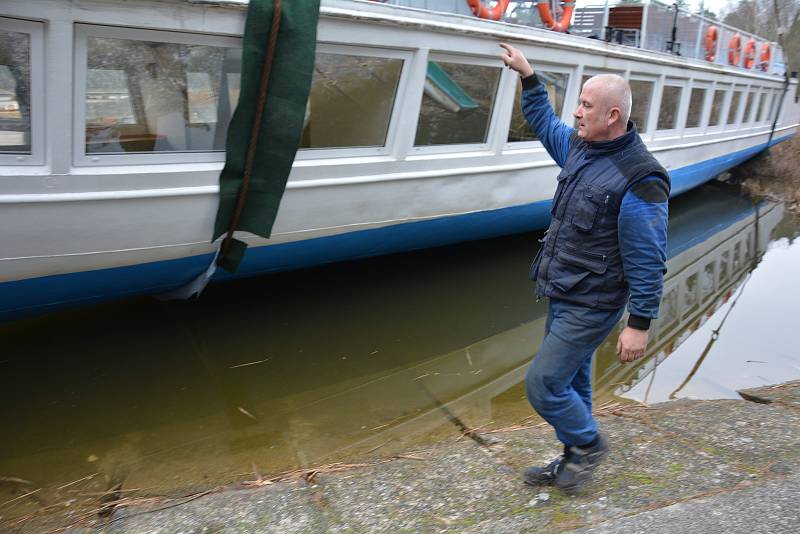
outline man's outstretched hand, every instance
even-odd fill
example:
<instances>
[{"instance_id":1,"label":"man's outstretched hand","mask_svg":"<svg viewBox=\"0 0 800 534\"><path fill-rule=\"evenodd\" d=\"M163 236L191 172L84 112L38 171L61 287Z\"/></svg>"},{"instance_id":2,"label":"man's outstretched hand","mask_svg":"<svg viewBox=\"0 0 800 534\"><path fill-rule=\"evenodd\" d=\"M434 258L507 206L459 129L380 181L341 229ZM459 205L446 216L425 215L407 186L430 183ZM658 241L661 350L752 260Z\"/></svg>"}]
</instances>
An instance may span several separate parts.
<instances>
[{"instance_id":1,"label":"man's outstretched hand","mask_svg":"<svg viewBox=\"0 0 800 534\"><path fill-rule=\"evenodd\" d=\"M505 64L510 68L518 72L523 78L529 76L535 72L528 62L522 52L510 45L501 42L500 45L505 51L501 57Z\"/></svg>"},{"instance_id":2,"label":"man's outstretched hand","mask_svg":"<svg viewBox=\"0 0 800 534\"><path fill-rule=\"evenodd\" d=\"M649 335L648 331L635 329L631 327L625 327L618 338L617 347L617 353L621 362L625 363L634 361L644 356L648 343Z\"/></svg>"}]
</instances>

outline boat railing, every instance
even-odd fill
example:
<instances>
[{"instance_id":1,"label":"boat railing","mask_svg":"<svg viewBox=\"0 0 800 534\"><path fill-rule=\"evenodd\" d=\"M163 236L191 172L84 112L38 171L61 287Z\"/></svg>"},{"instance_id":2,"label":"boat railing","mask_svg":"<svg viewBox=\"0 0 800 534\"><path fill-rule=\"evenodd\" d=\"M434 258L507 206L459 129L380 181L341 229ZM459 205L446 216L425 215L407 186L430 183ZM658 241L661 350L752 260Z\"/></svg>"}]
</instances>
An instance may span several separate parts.
<instances>
[{"instance_id":1,"label":"boat railing","mask_svg":"<svg viewBox=\"0 0 800 534\"><path fill-rule=\"evenodd\" d=\"M573 34L616 42L627 45L701 60L712 61L717 64L746 68L745 47L751 39L755 43L754 58L748 70L758 70L772 74L782 75L786 73L786 64L783 51L778 43L705 16L656 0L643 0L640 4L627 1L588 5L577 8L569 31ZM711 26L716 28L717 36L716 45L709 54L706 48L706 39ZM735 35L739 36L740 47L735 62L729 61L730 44ZM761 55L765 46L770 48L770 60L762 64Z\"/></svg>"},{"instance_id":2,"label":"boat railing","mask_svg":"<svg viewBox=\"0 0 800 534\"><path fill-rule=\"evenodd\" d=\"M633 0L611 1L607 0L601 4L589 4L576 8L568 32L573 35L615 42L620 44L702 60L724 65L776 75L785 75L787 63L782 49L778 43L686 9L655 0ZM463 15L472 16L472 11L465 0L378 0L384 3ZM511 4L503 17L504 22L544 28L534 1L518 1ZM712 26L716 27L717 35L716 46L712 54L706 54L706 36ZM730 43L735 35L739 36L740 48L734 62L729 61ZM745 49L751 38L755 44L754 59L747 68ZM769 61L762 63L761 58L765 45L769 47L770 55Z\"/></svg>"}]
</instances>

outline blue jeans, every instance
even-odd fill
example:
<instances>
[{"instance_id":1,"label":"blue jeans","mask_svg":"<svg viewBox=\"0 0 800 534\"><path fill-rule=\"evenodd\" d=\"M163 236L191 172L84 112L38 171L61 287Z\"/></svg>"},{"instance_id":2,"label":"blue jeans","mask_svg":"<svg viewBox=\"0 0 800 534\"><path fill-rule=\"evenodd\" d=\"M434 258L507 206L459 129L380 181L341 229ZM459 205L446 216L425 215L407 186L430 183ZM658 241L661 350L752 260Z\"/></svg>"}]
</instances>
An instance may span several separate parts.
<instances>
[{"instance_id":1,"label":"blue jeans","mask_svg":"<svg viewBox=\"0 0 800 534\"><path fill-rule=\"evenodd\" d=\"M624 307L614 311L597 310L556 299L550 299L544 339L540 349L529 368L526 378L526 392L529 401L539 415L554 427L558 439L567 446L582 445L592 442L597 435L597 424L592 415L592 359L597 348L605 339L622 317Z\"/></svg>"}]
</instances>

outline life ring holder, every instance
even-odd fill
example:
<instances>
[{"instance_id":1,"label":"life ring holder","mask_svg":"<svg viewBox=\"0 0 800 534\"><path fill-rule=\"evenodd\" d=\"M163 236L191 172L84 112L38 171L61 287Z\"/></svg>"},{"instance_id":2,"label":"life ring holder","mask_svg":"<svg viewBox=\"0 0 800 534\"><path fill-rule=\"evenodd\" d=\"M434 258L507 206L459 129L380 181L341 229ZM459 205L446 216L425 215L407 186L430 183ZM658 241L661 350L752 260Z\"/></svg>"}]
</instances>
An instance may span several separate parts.
<instances>
[{"instance_id":1,"label":"life ring holder","mask_svg":"<svg viewBox=\"0 0 800 534\"><path fill-rule=\"evenodd\" d=\"M563 7L563 12L560 20L556 21L551 12L549 3L545 1L538 1L536 6L542 21L548 29L559 32L566 33L570 25L575 6L575 0L568 0L560 2Z\"/></svg>"},{"instance_id":2,"label":"life ring holder","mask_svg":"<svg viewBox=\"0 0 800 534\"><path fill-rule=\"evenodd\" d=\"M741 60L741 36L736 32L729 41L728 46L728 64L738 66Z\"/></svg>"},{"instance_id":3,"label":"life ring holder","mask_svg":"<svg viewBox=\"0 0 800 534\"><path fill-rule=\"evenodd\" d=\"M714 62L716 58L718 39L718 28L712 24L707 30L705 40L705 58L707 61Z\"/></svg>"},{"instance_id":4,"label":"life ring holder","mask_svg":"<svg viewBox=\"0 0 800 534\"><path fill-rule=\"evenodd\" d=\"M755 39L751 38L747 41L744 50L744 68L748 69L748 70L752 69L755 63L756 53L756 43Z\"/></svg>"},{"instance_id":5,"label":"life ring holder","mask_svg":"<svg viewBox=\"0 0 800 534\"><path fill-rule=\"evenodd\" d=\"M509 4L510 0L499 0L493 8L488 8L482 0L466 0L473 13L477 17L484 19L498 21L502 18Z\"/></svg>"}]
</instances>

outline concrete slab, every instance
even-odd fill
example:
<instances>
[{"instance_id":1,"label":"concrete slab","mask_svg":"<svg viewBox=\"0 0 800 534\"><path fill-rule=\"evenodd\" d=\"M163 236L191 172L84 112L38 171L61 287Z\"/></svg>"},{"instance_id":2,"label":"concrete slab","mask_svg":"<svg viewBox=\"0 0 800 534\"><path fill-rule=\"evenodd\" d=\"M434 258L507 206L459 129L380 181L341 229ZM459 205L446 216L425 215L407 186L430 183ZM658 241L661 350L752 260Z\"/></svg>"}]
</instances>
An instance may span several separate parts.
<instances>
[{"instance_id":1,"label":"concrete slab","mask_svg":"<svg viewBox=\"0 0 800 534\"><path fill-rule=\"evenodd\" d=\"M774 404L778 407L784 407L800 409L800 380L771 386L742 390L739 392L745 399L766 404Z\"/></svg>"},{"instance_id":2,"label":"concrete slab","mask_svg":"<svg viewBox=\"0 0 800 534\"><path fill-rule=\"evenodd\" d=\"M800 509L797 505L800 500L800 476L794 476L788 479L775 481L732 492L689 501L619 519L573 532L579 533L614 534L646 534L679 532L686 534L796 534L800 528Z\"/></svg>"},{"instance_id":3,"label":"concrete slab","mask_svg":"<svg viewBox=\"0 0 800 534\"><path fill-rule=\"evenodd\" d=\"M434 532L455 529L460 530L481 520L501 518L526 505L531 497L522 494L515 473L493 461L486 450L470 440L464 440L435 447L424 454L425 460L397 460L349 473L333 473L319 477L331 525L337 525L336 531L369 532Z\"/></svg>"},{"instance_id":4,"label":"concrete slab","mask_svg":"<svg viewBox=\"0 0 800 534\"><path fill-rule=\"evenodd\" d=\"M681 400L654 406L650 409L636 409L626 412L642 423L700 451L727 463L736 462L745 468L757 473L766 469L775 462L797 463L800 459L800 413L774 405L735 400L700 401Z\"/></svg>"},{"instance_id":5,"label":"concrete slab","mask_svg":"<svg viewBox=\"0 0 800 534\"><path fill-rule=\"evenodd\" d=\"M711 460L708 455L672 438L668 435L631 419L611 416L599 418L601 427L611 441L612 451L597 471L593 483L576 496L568 496L554 488L530 489L531 498L542 492L547 493L547 500L538 502L536 507L520 511L520 517L508 517L498 522L481 522L473 531L501 532L535 530L541 529L558 530L582 524L590 524L628 515L642 509L668 505L676 501L724 488L730 488L751 478L751 474L737 466ZM519 474L531 465L550 461L559 451L552 446L542 446L554 440L551 430L535 428L493 435L501 443L493 448L496 459L510 466Z\"/></svg>"},{"instance_id":6,"label":"concrete slab","mask_svg":"<svg viewBox=\"0 0 800 534\"><path fill-rule=\"evenodd\" d=\"M314 503L310 488L303 482L288 482L260 488L228 491L203 497L183 505L151 512L145 508L124 510L115 515L114 522L95 531L99 534L136 533L143 534L256 533L303 533L327 531L328 525L319 507Z\"/></svg>"}]
</instances>

